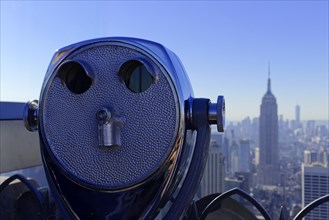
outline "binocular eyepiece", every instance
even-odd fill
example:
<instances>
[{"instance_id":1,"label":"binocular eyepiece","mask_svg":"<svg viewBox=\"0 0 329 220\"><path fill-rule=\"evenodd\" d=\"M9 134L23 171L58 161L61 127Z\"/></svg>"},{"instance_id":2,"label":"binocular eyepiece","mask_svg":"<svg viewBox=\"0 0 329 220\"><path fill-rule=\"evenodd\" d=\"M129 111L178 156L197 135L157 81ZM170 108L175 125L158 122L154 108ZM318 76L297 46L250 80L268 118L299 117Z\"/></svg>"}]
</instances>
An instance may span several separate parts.
<instances>
[{"instance_id":1,"label":"binocular eyepiece","mask_svg":"<svg viewBox=\"0 0 329 220\"><path fill-rule=\"evenodd\" d=\"M210 124L217 124L218 131L222 132L224 128L225 104L223 96L218 97L217 103L211 103L209 99L194 98L193 91L186 73L178 57L172 52L160 44L146 40L131 38L104 38L81 42L65 47L57 51L50 62L42 87L39 100L33 100L27 103L24 113L25 126L29 131L39 131L41 152L49 186L57 204L66 218L97 219L137 219L154 218L160 215L167 219L179 219L193 198L201 179L207 158L210 136Z\"/></svg>"}]
</instances>

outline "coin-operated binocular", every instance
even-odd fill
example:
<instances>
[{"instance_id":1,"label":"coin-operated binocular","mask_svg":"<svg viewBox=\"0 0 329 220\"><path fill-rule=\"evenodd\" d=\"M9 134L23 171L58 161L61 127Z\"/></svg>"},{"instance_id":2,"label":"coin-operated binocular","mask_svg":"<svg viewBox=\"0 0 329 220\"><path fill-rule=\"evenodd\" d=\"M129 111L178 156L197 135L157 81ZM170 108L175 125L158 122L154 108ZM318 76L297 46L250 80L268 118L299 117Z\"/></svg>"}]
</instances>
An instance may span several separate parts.
<instances>
[{"instance_id":1,"label":"coin-operated binocular","mask_svg":"<svg viewBox=\"0 0 329 220\"><path fill-rule=\"evenodd\" d=\"M152 219L159 216L168 219L179 219L191 203L201 179L207 158L210 135L210 124L217 124L218 131L223 131L224 121L224 98L220 95L216 103L210 103L209 99L194 98L190 82L180 61L174 53L157 43L140 39L128 38L104 38L81 42L68 46L57 51L51 61L44 80L39 100L34 100L27 103L24 118L26 127L32 131L38 130L42 157L45 170L50 189L65 218L98 219Z\"/></svg>"}]
</instances>

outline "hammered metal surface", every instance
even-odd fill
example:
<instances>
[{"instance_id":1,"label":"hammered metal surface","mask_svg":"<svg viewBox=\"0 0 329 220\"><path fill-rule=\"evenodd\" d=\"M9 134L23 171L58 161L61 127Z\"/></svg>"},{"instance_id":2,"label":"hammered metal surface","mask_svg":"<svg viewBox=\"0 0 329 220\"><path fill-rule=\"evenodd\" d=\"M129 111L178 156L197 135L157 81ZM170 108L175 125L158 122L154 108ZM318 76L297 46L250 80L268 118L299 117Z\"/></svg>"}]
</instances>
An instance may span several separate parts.
<instances>
[{"instance_id":1,"label":"hammered metal surface","mask_svg":"<svg viewBox=\"0 0 329 220\"><path fill-rule=\"evenodd\" d=\"M129 59L143 59L151 62L149 58L134 50L120 46L106 45L91 48L74 53L66 59L75 60L81 60L89 65L95 77L93 84L85 93L77 94L71 93L58 77L54 78L49 87L44 93L42 104L43 109L42 122L49 149L56 160L65 170L68 175L88 185L106 189L126 187L142 181L155 171L170 151L172 143L176 137L179 115L178 104L175 104L176 94L168 80L158 67L153 63L158 75L158 81L143 93L132 93L120 79L117 72L122 63ZM98 147L98 134L96 116L96 112L103 107L114 107L125 119L122 129L122 146L118 148L112 148L102 149Z\"/></svg>"}]
</instances>

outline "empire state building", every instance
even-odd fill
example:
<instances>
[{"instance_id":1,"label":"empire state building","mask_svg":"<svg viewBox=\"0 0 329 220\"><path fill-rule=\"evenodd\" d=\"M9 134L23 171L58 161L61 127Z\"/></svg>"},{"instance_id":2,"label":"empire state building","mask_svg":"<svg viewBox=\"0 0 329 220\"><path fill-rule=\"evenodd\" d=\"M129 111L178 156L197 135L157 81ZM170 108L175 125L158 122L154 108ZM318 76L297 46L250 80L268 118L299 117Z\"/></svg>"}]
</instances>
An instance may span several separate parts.
<instances>
[{"instance_id":1,"label":"empire state building","mask_svg":"<svg viewBox=\"0 0 329 220\"><path fill-rule=\"evenodd\" d=\"M278 147L278 119L276 99L271 90L271 86L270 71L267 86L267 93L263 96L262 101L260 108L260 119L259 136L260 160L258 170L258 183L261 185L277 185L280 181L279 169L279 165L278 158L279 160Z\"/></svg>"}]
</instances>

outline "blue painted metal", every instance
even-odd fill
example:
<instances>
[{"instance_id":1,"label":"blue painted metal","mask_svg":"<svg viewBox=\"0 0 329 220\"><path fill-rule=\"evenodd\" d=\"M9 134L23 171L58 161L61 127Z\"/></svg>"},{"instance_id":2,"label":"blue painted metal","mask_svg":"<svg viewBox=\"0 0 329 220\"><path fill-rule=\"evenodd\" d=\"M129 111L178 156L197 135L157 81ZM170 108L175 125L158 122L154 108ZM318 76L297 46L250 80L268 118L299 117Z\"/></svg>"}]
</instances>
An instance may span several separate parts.
<instances>
[{"instance_id":1,"label":"blue painted metal","mask_svg":"<svg viewBox=\"0 0 329 220\"><path fill-rule=\"evenodd\" d=\"M0 102L0 120L22 120L23 116L23 111L25 103L15 102Z\"/></svg>"},{"instance_id":2,"label":"blue painted metal","mask_svg":"<svg viewBox=\"0 0 329 220\"><path fill-rule=\"evenodd\" d=\"M55 54L46 74L39 101L38 121L41 151L50 188L57 203L64 213L65 218L116 219L151 219L158 214L158 210L166 204L174 192L182 195L190 201L184 200L179 210L183 211L189 205L199 184L188 184L194 188L187 187L189 193L181 193L178 185L188 178L185 171L190 165L194 150L194 137L191 132L195 129L186 129L184 112L185 100L193 96L193 92L185 71L177 56L161 45L143 40L127 38L104 38L75 44L60 50ZM97 124L93 123L97 111L103 106L110 107L118 107L124 114L127 125L123 139L128 147L129 141L136 140L141 142L140 146L145 146L146 141L154 141L145 151L141 151L142 147L136 147L132 148L137 155L145 155L149 158L156 155L161 155L152 161L155 163L148 167L143 165L145 161L142 157L135 157L135 164L141 164L140 168L118 160L108 160L117 156L116 152L111 151L101 152L98 147L94 148L91 139L98 143L97 135L92 135L97 129ZM133 94L124 87L117 76L117 69L132 53L134 59L142 60L149 63L155 70L159 79L157 87L153 87L157 95L159 103L155 104L153 98L146 99L147 95L152 95L149 90L141 96ZM84 58L84 62L93 63L97 61L93 67L95 71L95 82L85 95L71 93L63 87L57 76L62 64L68 60L77 59L76 56L87 50L93 52ZM142 104L135 105L136 109L141 109L148 101L158 108L147 108L148 112L135 110L131 107L124 107L138 102ZM165 122L172 122L168 127L158 120L154 123L146 122L151 114ZM96 56L99 52L109 54L110 59L105 59L105 63ZM158 141L160 134L174 134L162 139L167 140L167 145ZM76 150L69 152L71 146L82 145L87 147L77 147L81 156L76 156ZM165 114L159 107L162 103L167 110L170 103L171 109L170 114ZM100 162L97 155L107 155L107 160L102 160L103 166L94 165ZM144 122L142 127L145 132L140 129L136 130L133 125L139 121ZM132 156L132 151L120 151L122 158ZM84 167L88 163L96 172L86 172ZM76 110L80 113L89 108L87 115L77 117ZM91 135L84 141L76 134ZM196 172L193 176L200 180L203 172ZM152 154L157 149L164 150L163 154ZM72 98L72 101L60 96L64 93ZM102 93L92 88L104 88ZM88 126L82 127L80 122L87 122ZM151 123L157 127L151 131L150 127ZM110 74L108 68L103 69L105 64L111 68ZM94 98L104 94L104 98ZM60 110L68 110L63 115ZM60 145L56 145L57 141L63 141ZM164 127L166 132L159 133ZM85 163L81 163L81 159L86 159ZM166 96L160 100L159 95ZM66 115L65 119L57 120ZM70 160L64 160L68 155ZM122 97L125 93L127 98ZM107 164L112 163L113 167ZM79 126L74 127L74 123Z\"/></svg>"},{"instance_id":3,"label":"blue painted metal","mask_svg":"<svg viewBox=\"0 0 329 220\"><path fill-rule=\"evenodd\" d=\"M42 215L40 216L41 218L39 219L46 219L42 217L45 216L48 210L46 209L48 208L46 203L45 200L41 194L37 189L35 185L24 176L20 174L15 174L4 181L0 186L0 195L9 184L17 179L18 180L25 184L26 187L33 192L33 195L35 199L38 203Z\"/></svg>"},{"instance_id":4,"label":"blue painted metal","mask_svg":"<svg viewBox=\"0 0 329 220\"><path fill-rule=\"evenodd\" d=\"M191 164L186 175L186 179L181 187L181 190L176 198L172 200L173 204L169 211L165 217L165 220L178 219L180 218L182 213L186 211L188 207L190 202L193 198L200 183L202 176L206 163L208 155L209 146L210 138L210 128L207 117L207 108L209 104L210 100L208 99L203 99L193 99L193 127L197 132L197 136L195 148L193 155Z\"/></svg>"}]
</instances>

